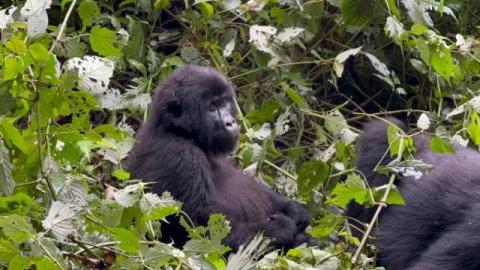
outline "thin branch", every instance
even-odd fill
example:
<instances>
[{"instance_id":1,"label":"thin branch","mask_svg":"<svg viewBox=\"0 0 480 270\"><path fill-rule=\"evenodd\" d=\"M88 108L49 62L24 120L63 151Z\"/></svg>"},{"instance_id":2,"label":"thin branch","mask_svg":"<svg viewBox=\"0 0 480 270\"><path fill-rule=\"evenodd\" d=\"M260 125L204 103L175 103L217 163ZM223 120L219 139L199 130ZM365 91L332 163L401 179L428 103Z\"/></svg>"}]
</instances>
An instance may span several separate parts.
<instances>
[{"instance_id":1,"label":"thin branch","mask_svg":"<svg viewBox=\"0 0 480 270\"><path fill-rule=\"evenodd\" d=\"M362 249L366 242L372 229L375 225L382 210L387 207L386 201L393 185L395 178L395 174L392 174L388 183L385 191L382 198L378 204L378 206L369 224L368 225L359 245L352 259L352 268L356 264L359 257ZM400 138L399 152L396 160L400 160L402 157L404 149L404 138L402 134Z\"/></svg>"},{"instance_id":2,"label":"thin branch","mask_svg":"<svg viewBox=\"0 0 480 270\"><path fill-rule=\"evenodd\" d=\"M57 44L63 35L64 32L66 28L67 22L69 18L70 17L74 7L76 4L77 0L73 0L62 23L61 27L56 38L53 43L49 51L51 53L52 53Z\"/></svg>"},{"instance_id":3,"label":"thin branch","mask_svg":"<svg viewBox=\"0 0 480 270\"><path fill-rule=\"evenodd\" d=\"M54 189L52 184L49 179L47 174L44 168L44 160L42 150L42 135L40 121L40 104L39 100L40 98L39 96L40 94L35 83L34 78L34 74L32 69L30 65L28 68L30 75L30 80L29 80L37 96L37 98L35 102L36 107L37 141L37 148L39 157L40 167L40 171L46 182L49 190L52 195L53 200L56 201L57 197Z\"/></svg>"}]
</instances>

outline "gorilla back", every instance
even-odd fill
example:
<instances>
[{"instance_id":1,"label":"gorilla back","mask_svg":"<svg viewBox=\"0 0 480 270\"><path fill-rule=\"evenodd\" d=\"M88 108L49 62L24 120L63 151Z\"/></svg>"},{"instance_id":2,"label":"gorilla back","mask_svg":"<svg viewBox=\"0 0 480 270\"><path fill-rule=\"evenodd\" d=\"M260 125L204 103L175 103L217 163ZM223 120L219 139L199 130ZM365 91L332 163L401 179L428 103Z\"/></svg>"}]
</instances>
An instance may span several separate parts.
<instances>
[{"instance_id":1,"label":"gorilla back","mask_svg":"<svg viewBox=\"0 0 480 270\"><path fill-rule=\"evenodd\" d=\"M429 148L430 135L421 134L414 137L416 151L415 158L433 166L433 170L419 179L407 177L398 180L397 184L406 202L405 206L390 206L380 215L378 242L379 249L378 263L388 269L414 269L418 270L431 269L451 270L449 269L480 269L480 233L480 203L478 199L480 194L480 175L477 167L480 162L480 153L467 148L456 147L454 154L435 154ZM357 147L357 167L366 176L370 186L378 186L388 183L388 177L376 173L372 171L388 149L388 144L386 136L387 126L383 121L376 121L365 124L364 133ZM371 218L371 212L351 203L347 214L364 222ZM401 127L404 127L397 119L388 119ZM382 161L382 165L388 163L388 159Z\"/></svg>"},{"instance_id":2,"label":"gorilla back","mask_svg":"<svg viewBox=\"0 0 480 270\"><path fill-rule=\"evenodd\" d=\"M152 188L154 192L161 193L168 191L177 199L184 203L182 208L196 224L205 225L211 213L222 213L231 221L232 229L225 242L234 249L252 238L256 233L263 231L267 235L275 238L278 245L285 247L291 247L310 239L304 231L309 222L308 213L296 202L287 200L233 166L228 156L237 144L239 133L233 97L233 89L223 76L211 68L195 66L188 66L177 70L165 80L154 96L151 113L136 137L139 142L133 149L128 160L128 167L133 177L153 182ZM162 225L163 238L181 245L186 241L186 234L175 218Z\"/></svg>"}]
</instances>

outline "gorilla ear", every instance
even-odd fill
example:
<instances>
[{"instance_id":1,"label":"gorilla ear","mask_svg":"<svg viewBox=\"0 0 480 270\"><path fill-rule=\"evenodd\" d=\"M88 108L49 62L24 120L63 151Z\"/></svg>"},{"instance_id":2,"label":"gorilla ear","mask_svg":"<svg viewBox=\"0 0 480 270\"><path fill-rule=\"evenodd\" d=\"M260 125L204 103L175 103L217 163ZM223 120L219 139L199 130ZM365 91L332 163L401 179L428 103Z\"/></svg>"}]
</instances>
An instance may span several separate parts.
<instances>
[{"instance_id":1,"label":"gorilla ear","mask_svg":"<svg viewBox=\"0 0 480 270\"><path fill-rule=\"evenodd\" d=\"M170 113L175 118L177 118L181 116L182 114L182 110L181 105L178 99L176 99L169 101L167 104L167 109L168 113Z\"/></svg>"}]
</instances>

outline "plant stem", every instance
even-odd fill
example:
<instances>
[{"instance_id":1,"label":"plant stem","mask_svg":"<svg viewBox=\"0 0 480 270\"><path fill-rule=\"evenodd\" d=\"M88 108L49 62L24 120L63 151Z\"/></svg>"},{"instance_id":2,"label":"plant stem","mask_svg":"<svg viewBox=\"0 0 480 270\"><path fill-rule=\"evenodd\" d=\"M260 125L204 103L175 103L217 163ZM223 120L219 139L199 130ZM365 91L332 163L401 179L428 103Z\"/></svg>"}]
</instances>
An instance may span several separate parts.
<instances>
[{"instance_id":1,"label":"plant stem","mask_svg":"<svg viewBox=\"0 0 480 270\"><path fill-rule=\"evenodd\" d=\"M392 174L388 183L385 191L382 198L378 204L378 206L370 222L367 227L367 228L355 253L352 259L352 267L354 267L361 253L361 251L367 240L372 229L375 225L382 210L387 207L386 201L394 182L395 178L395 174ZM400 140L399 151L398 155L396 159L397 161L401 160L403 154L404 148L404 138L401 134Z\"/></svg>"},{"instance_id":2,"label":"plant stem","mask_svg":"<svg viewBox=\"0 0 480 270\"><path fill-rule=\"evenodd\" d=\"M74 7L76 4L77 0L73 0L62 23L61 27L56 38L53 43L49 51L51 54L52 52L63 35L64 32L66 28L67 22L69 18L70 17Z\"/></svg>"}]
</instances>

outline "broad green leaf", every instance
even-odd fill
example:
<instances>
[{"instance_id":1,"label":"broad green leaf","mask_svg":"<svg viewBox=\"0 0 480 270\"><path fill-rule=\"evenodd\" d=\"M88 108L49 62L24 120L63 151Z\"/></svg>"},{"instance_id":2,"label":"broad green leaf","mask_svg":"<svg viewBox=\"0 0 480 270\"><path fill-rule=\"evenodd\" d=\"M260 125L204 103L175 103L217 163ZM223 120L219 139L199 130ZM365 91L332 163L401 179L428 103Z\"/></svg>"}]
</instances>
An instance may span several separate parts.
<instances>
[{"instance_id":1,"label":"broad green leaf","mask_svg":"<svg viewBox=\"0 0 480 270\"><path fill-rule=\"evenodd\" d=\"M400 13L396 3L396 0L387 0L386 3L389 10L397 19L400 19Z\"/></svg>"},{"instance_id":2,"label":"broad green leaf","mask_svg":"<svg viewBox=\"0 0 480 270\"><path fill-rule=\"evenodd\" d=\"M15 104L15 100L12 96L11 90L13 85L11 81L6 81L2 83L0 83L0 116L3 115L10 113L14 108Z\"/></svg>"},{"instance_id":3,"label":"broad green leaf","mask_svg":"<svg viewBox=\"0 0 480 270\"><path fill-rule=\"evenodd\" d=\"M346 24L351 25L363 26L370 20L375 17L377 8L375 1L367 0L342 0L341 10L343 18Z\"/></svg>"},{"instance_id":4,"label":"broad green leaf","mask_svg":"<svg viewBox=\"0 0 480 270\"><path fill-rule=\"evenodd\" d=\"M21 60L15 57L7 57L5 60L3 70L3 79L6 80L10 80L14 79L23 72L24 68L23 64L22 64Z\"/></svg>"},{"instance_id":5,"label":"broad green leaf","mask_svg":"<svg viewBox=\"0 0 480 270\"><path fill-rule=\"evenodd\" d=\"M130 173L127 172L121 169L115 169L113 173L111 174L118 179L122 180L126 180L130 179Z\"/></svg>"},{"instance_id":6,"label":"broad green leaf","mask_svg":"<svg viewBox=\"0 0 480 270\"><path fill-rule=\"evenodd\" d=\"M2 134L4 139L7 144L16 146L19 149L24 153L27 153L27 144L25 140L20 132L14 125L14 123L15 119L9 118L4 118L0 123L0 133Z\"/></svg>"},{"instance_id":7,"label":"broad green leaf","mask_svg":"<svg viewBox=\"0 0 480 270\"><path fill-rule=\"evenodd\" d=\"M17 255L19 255L19 252L13 243L4 239L0 239L0 263L4 263L8 264L12 259L14 257Z\"/></svg>"},{"instance_id":8,"label":"broad green leaf","mask_svg":"<svg viewBox=\"0 0 480 270\"><path fill-rule=\"evenodd\" d=\"M109 228L109 231L113 234L113 238L117 241L121 241L118 243L118 247L128 253L135 254L138 252L139 246L139 242L137 237L135 233L129 230L122 228Z\"/></svg>"},{"instance_id":9,"label":"broad green leaf","mask_svg":"<svg viewBox=\"0 0 480 270\"><path fill-rule=\"evenodd\" d=\"M315 225L309 232L309 234L316 238L321 239L329 235L333 232L339 229L340 226L343 225L344 221L340 216L332 214L326 214L319 219L315 221Z\"/></svg>"},{"instance_id":10,"label":"broad green leaf","mask_svg":"<svg viewBox=\"0 0 480 270\"><path fill-rule=\"evenodd\" d=\"M23 38L18 35L14 36L5 44L5 47L12 51L12 52L21 55L19 54L23 54L27 52L27 47Z\"/></svg>"},{"instance_id":11,"label":"broad green leaf","mask_svg":"<svg viewBox=\"0 0 480 270\"><path fill-rule=\"evenodd\" d=\"M37 60L44 61L44 62L48 60L50 56L48 49L42 44L40 43L35 43L29 46L29 51L33 58Z\"/></svg>"},{"instance_id":12,"label":"broad green leaf","mask_svg":"<svg viewBox=\"0 0 480 270\"><path fill-rule=\"evenodd\" d=\"M30 267L32 263L28 258L22 255L15 255L10 262L8 268L8 270L21 270L30 269Z\"/></svg>"},{"instance_id":13,"label":"broad green leaf","mask_svg":"<svg viewBox=\"0 0 480 270\"><path fill-rule=\"evenodd\" d=\"M114 45L116 41L116 32L104 27L98 26L100 25L96 25L91 29L90 38L90 42L92 50L104 56L121 56L122 54L120 49Z\"/></svg>"},{"instance_id":14,"label":"broad green leaf","mask_svg":"<svg viewBox=\"0 0 480 270\"><path fill-rule=\"evenodd\" d=\"M230 231L230 227L228 222L226 221L224 216L221 214L214 214L210 216L207 229L208 229L210 234L209 235L212 242L214 244L218 246L221 246L221 241L227 236Z\"/></svg>"},{"instance_id":15,"label":"broad green leaf","mask_svg":"<svg viewBox=\"0 0 480 270\"><path fill-rule=\"evenodd\" d=\"M283 83L281 84L283 89L286 93L289 98L299 107L304 107L306 103L305 100L302 95L301 95L294 89L287 84L285 83Z\"/></svg>"},{"instance_id":16,"label":"broad green leaf","mask_svg":"<svg viewBox=\"0 0 480 270\"><path fill-rule=\"evenodd\" d=\"M155 9L163 10L169 7L170 3L170 0L156 0L153 5Z\"/></svg>"},{"instance_id":17,"label":"broad green leaf","mask_svg":"<svg viewBox=\"0 0 480 270\"><path fill-rule=\"evenodd\" d=\"M329 168L327 164L321 161L317 160L313 160L307 162L303 164L299 171L297 181L299 195L300 194L303 196L307 196L327 179L329 175Z\"/></svg>"},{"instance_id":18,"label":"broad green leaf","mask_svg":"<svg viewBox=\"0 0 480 270\"><path fill-rule=\"evenodd\" d=\"M432 151L438 153L453 153L455 152L455 148L449 143L442 139L442 138L436 136L431 139L429 146Z\"/></svg>"},{"instance_id":19,"label":"broad green leaf","mask_svg":"<svg viewBox=\"0 0 480 270\"><path fill-rule=\"evenodd\" d=\"M368 199L368 191L364 189L361 189L357 186L348 186L343 183L338 183L332 191L332 196L328 201L329 203L337 205L341 207L345 207L351 200L355 200L357 203L361 204L365 203Z\"/></svg>"},{"instance_id":20,"label":"broad green leaf","mask_svg":"<svg viewBox=\"0 0 480 270\"><path fill-rule=\"evenodd\" d=\"M214 13L214 7L210 3L204 2L202 2L197 5L197 6L201 12L203 17L209 17L213 15Z\"/></svg>"},{"instance_id":21,"label":"broad green leaf","mask_svg":"<svg viewBox=\"0 0 480 270\"><path fill-rule=\"evenodd\" d=\"M4 144L0 137L0 194L3 195L8 195L6 196L13 194L14 189L16 184L14 178L13 180L12 171L12 164L10 160L9 153L8 149L7 149Z\"/></svg>"},{"instance_id":22,"label":"broad green leaf","mask_svg":"<svg viewBox=\"0 0 480 270\"><path fill-rule=\"evenodd\" d=\"M454 62L452 58L450 49L442 45L438 45L430 50L430 55L431 57L430 62L433 67L438 74L448 81L453 78L455 80L461 80L463 77L462 73L460 69Z\"/></svg>"},{"instance_id":23,"label":"broad green leaf","mask_svg":"<svg viewBox=\"0 0 480 270\"><path fill-rule=\"evenodd\" d=\"M46 257L44 257L37 261L36 264L37 269L46 270L55 270L60 269L56 264Z\"/></svg>"},{"instance_id":24,"label":"broad green leaf","mask_svg":"<svg viewBox=\"0 0 480 270\"><path fill-rule=\"evenodd\" d=\"M127 57L139 61L143 61L145 54L145 36L144 23L140 22L141 21L136 20L129 16L128 19L128 29L129 37L127 45L124 49L124 52Z\"/></svg>"},{"instance_id":25,"label":"broad green leaf","mask_svg":"<svg viewBox=\"0 0 480 270\"><path fill-rule=\"evenodd\" d=\"M24 217L14 214L12 215L0 216L0 227L5 235L14 242L18 243L22 243L31 240L35 233L35 232L31 224L27 222L27 221Z\"/></svg>"},{"instance_id":26,"label":"broad green leaf","mask_svg":"<svg viewBox=\"0 0 480 270\"><path fill-rule=\"evenodd\" d=\"M160 206L156 207L149 212L148 214L148 218L151 220L161 220L173 214L178 214L180 210L179 206L175 205L170 205L172 206Z\"/></svg>"},{"instance_id":27,"label":"broad green leaf","mask_svg":"<svg viewBox=\"0 0 480 270\"><path fill-rule=\"evenodd\" d=\"M471 116L469 125L468 126L467 132L470 138L476 145L480 145L480 118L476 112L474 112Z\"/></svg>"},{"instance_id":28,"label":"broad green leaf","mask_svg":"<svg viewBox=\"0 0 480 270\"><path fill-rule=\"evenodd\" d=\"M405 205L405 201L399 189L395 187L393 187L390 191L387 197L386 203L390 205ZM383 192L382 195L383 197Z\"/></svg>"},{"instance_id":29,"label":"broad green leaf","mask_svg":"<svg viewBox=\"0 0 480 270\"><path fill-rule=\"evenodd\" d=\"M411 32L416 35L419 36L423 35L424 34L428 31L428 29L425 25L421 24L414 24L411 28Z\"/></svg>"},{"instance_id":30,"label":"broad green leaf","mask_svg":"<svg viewBox=\"0 0 480 270\"><path fill-rule=\"evenodd\" d=\"M85 0L86 1L82 1L78 7L77 11L82 21L82 31L83 31L88 27L92 25L92 18L93 18L100 15L100 10L96 2L95 1Z\"/></svg>"},{"instance_id":31,"label":"broad green leaf","mask_svg":"<svg viewBox=\"0 0 480 270\"><path fill-rule=\"evenodd\" d=\"M411 136L405 136L404 132L398 127L390 123L387 129L387 135L388 141L390 148L389 147L390 154L393 158L399 154L400 143L400 139L402 135L403 137L403 148L404 152L408 152L412 153L416 151L414 146L413 139Z\"/></svg>"}]
</instances>

